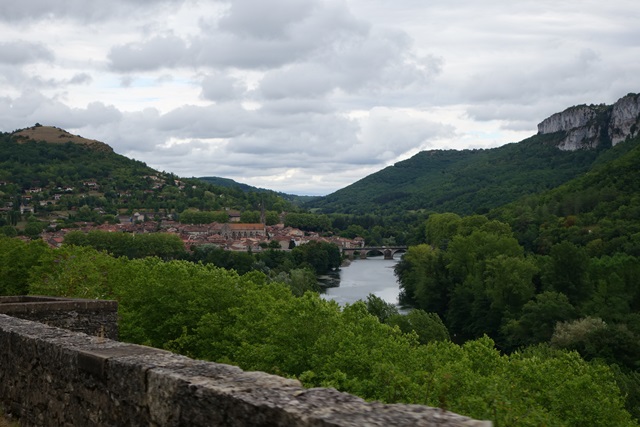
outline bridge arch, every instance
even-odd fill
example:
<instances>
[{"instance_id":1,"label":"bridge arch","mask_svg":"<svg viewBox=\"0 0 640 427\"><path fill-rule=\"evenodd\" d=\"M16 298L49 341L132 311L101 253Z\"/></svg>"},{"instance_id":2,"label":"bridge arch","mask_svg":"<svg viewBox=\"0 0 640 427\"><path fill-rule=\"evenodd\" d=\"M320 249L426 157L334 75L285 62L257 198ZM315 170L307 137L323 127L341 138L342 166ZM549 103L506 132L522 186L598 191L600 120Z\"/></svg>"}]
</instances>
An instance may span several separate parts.
<instances>
[{"instance_id":1,"label":"bridge arch","mask_svg":"<svg viewBox=\"0 0 640 427\"><path fill-rule=\"evenodd\" d=\"M351 259L355 258L357 252L360 259L364 259L375 254L379 254L384 256L384 259L393 259L396 254L401 253L406 253L408 248L405 246L396 246L392 247L382 246L370 246L367 247L343 249L343 253Z\"/></svg>"}]
</instances>

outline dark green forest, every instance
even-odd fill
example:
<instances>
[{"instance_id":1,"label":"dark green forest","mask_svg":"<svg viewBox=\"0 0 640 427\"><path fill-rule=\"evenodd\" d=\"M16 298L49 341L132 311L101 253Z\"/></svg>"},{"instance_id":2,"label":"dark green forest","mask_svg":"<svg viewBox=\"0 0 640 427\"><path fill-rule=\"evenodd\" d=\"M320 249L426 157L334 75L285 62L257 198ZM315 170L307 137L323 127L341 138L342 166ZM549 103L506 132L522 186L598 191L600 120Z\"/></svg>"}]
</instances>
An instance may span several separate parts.
<instances>
[{"instance_id":1,"label":"dark green forest","mask_svg":"<svg viewBox=\"0 0 640 427\"><path fill-rule=\"evenodd\" d=\"M556 144L566 135L562 132L553 134L537 135L518 143L508 144L499 148L472 150L437 150L420 152L408 160L399 162L329 195L306 203L304 207L325 213L345 213L356 214L373 213L386 215L401 211L422 210L463 214L484 213L524 196L554 188L586 171L604 150L582 150L571 152L557 150Z\"/></svg>"},{"instance_id":2,"label":"dark green forest","mask_svg":"<svg viewBox=\"0 0 640 427\"><path fill-rule=\"evenodd\" d=\"M245 192L269 193L273 193L273 191L248 185L249 184L240 183L231 179L219 177L200 177L197 179L219 187L226 187L240 189ZM276 192L277 195L297 206L316 198L315 196L309 196L289 194L280 192Z\"/></svg>"}]
</instances>

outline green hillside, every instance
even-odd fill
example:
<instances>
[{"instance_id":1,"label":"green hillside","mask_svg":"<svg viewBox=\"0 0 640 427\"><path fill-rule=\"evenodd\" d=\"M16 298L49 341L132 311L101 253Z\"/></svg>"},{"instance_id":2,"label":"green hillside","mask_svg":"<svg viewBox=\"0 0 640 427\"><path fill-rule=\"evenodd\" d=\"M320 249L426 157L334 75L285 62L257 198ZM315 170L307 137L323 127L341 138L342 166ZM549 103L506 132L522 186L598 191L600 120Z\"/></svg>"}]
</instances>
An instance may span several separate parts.
<instances>
[{"instance_id":1,"label":"green hillside","mask_svg":"<svg viewBox=\"0 0 640 427\"><path fill-rule=\"evenodd\" d=\"M11 133L0 133L0 225L13 225L33 215L43 221L83 221L100 222L111 221L119 214L141 211L152 217L166 218L170 215L178 215L187 209L207 211L230 209L258 212L263 203L266 210L281 212L291 204L273 191L255 192L209 184L194 178L182 178L170 173L156 171L142 162L117 154L106 144L72 135L58 128L38 125L31 128Z\"/></svg>"},{"instance_id":2,"label":"green hillside","mask_svg":"<svg viewBox=\"0 0 640 427\"><path fill-rule=\"evenodd\" d=\"M245 192L270 193L272 190L256 187L227 178L212 176L206 177L199 177L200 180L220 187L239 189ZM309 202L317 197L312 196L305 196L290 194L279 192L274 192L284 199L296 205L300 205L306 202Z\"/></svg>"},{"instance_id":3,"label":"green hillside","mask_svg":"<svg viewBox=\"0 0 640 427\"><path fill-rule=\"evenodd\" d=\"M598 157L603 150L560 151L555 145L564 137L563 131L553 134L537 135L522 141L491 149L469 150L437 150L420 152L411 158L386 168L332 194L309 202L305 206L326 213L376 213L387 214L404 210L427 210L441 212L453 212L461 214L482 213L515 200L522 196L553 188L585 172Z\"/></svg>"},{"instance_id":4,"label":"green hillside","mask_svg":"<svg viewBox=\"0 0 640 427\"><path fill-rule=\"evenodd\" d=\"M582 246L586 246L592 256L621 252L640 257L640 170L640 136L617 145L601 154L588 172L552 190L536 195L532 195L492 211L491 216L510 223L521 243L531 251L545 253L551 245L565 240Z\"/></svg>"}]
</instances>

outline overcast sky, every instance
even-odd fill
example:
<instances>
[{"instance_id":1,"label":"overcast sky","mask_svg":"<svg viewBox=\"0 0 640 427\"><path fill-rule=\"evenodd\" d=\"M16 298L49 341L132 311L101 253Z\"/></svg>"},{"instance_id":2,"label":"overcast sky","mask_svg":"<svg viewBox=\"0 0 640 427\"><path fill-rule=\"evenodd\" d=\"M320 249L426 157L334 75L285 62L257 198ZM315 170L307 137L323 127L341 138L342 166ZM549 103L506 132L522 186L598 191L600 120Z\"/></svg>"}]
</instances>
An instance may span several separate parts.
<instances>
[{"instance_id":1,"label":"overcast sky","mask_svg":"<svg viewBox=\"0 0 640 427\"><path fill-rule=\"evenodd\" d=\"M0 0L0 130L7 132L39 123L61 127L75 134L108 143L117 152L179 176L220 176L257 186L295 194L325 195L422 150L444 148L489 148L521 140L537 132L536 125L550 115L576 104L612 103L629 92L640 92L640 3L636 0L231 0Z\"/></svg>"}]
</instances>

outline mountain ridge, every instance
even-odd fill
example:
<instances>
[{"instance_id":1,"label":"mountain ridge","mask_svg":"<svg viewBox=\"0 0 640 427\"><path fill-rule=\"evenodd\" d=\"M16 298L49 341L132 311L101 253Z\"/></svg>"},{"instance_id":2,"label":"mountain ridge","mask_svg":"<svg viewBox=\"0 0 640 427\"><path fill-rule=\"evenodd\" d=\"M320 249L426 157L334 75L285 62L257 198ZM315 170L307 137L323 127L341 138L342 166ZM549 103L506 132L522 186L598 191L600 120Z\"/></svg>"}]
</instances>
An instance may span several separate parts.
<instances>
[{"instance_id":1,"label":"mountain ridge","mask_svg":"<svg viewBox=\"0 0 640 427\"><path fill-rule=\"evenodd\" d=\"M640 128L640 95L628 94L612 105L574 106L551 116L540 123L537 134L519 142L495 148L475 150L435 150L423 151L410 158L383 169L329 195L308 202L303 206L324 213L392 213L400 209L442 212L448 211L461 214L483 213L524 196L555 187L587 171L600 155L613 145L637 135Z\"/></svg>"}]
</instances>

